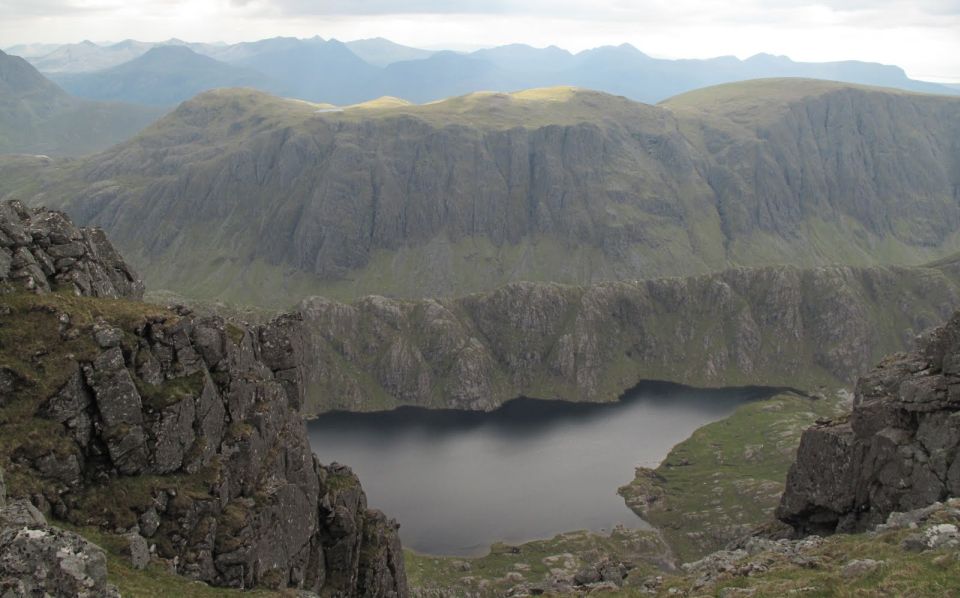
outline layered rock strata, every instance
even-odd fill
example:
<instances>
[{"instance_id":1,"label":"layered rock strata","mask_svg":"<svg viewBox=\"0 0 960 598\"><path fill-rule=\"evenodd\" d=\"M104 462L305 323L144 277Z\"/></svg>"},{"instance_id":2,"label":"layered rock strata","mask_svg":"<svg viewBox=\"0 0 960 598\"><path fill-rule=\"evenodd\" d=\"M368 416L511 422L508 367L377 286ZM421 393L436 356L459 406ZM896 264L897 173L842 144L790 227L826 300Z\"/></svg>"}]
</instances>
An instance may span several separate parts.
<instances>
[{"instance_id":1,"label":"layered rock strata","mask_svg":"<svg viewBox=\"0 0 960 598\"><path fill-rule=\"evenodd\" d=\"M76 294L95 297L142 299L144 286L107 239L103 231L97 228L77 228L63 213L41 209L26 209L19 201L0 202L0 280L20 281L29 289L35 289L41 292L50 291L52 286L69 286Z\"/></svg>"}]
</instances>

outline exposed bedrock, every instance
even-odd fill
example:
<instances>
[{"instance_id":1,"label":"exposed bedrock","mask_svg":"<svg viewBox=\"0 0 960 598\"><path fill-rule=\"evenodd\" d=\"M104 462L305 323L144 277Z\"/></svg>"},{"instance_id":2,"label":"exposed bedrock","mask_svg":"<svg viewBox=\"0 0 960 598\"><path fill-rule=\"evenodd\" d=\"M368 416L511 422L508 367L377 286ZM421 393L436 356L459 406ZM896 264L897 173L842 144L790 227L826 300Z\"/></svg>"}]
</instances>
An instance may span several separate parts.
<instances>
[{"instance_id":1,"label":"exposed bedrock","mask_svg":"<svg viewBox=\"0 0 960 598\"><path fill-rule=\"evenodd\" d=\"M295 587L334 596L402 597L408 593L396 523L368 507L357 477L345 465L322 465L309 447L302 415L303 395L296 316L285 316L261 327L196 316L186 309L167 310L135 301L108 301L102 297L138 298L143 287L98 230L76 229L59 213L24 210L16 204L0 204L0 255L52 257L69 247L75 263L50 268L16 265L0 272L0 456L10 494L77 526L97 526L110 533L140 536L175 572L216 585L238 587Z\"/></svg>"},{"instance_id":2,"label":"exposed bedrock","mask_svg":"<svg viewBox=\"0 0 960 598\"><path fill-rule=\"evenodd\" d=\"M959 312L943 326L923 336L913 352L892 355L857 381L852 412L847 419L815 426L803 434L796 461L789 473L786 488L777 515L803 533L843 532L860 531L885 521L890 513L917 509L960 493L960 358L960 316Z\"/></svg>"},{"instance_id":3,"label":"exposed bedrock","mask_svg":"<svg viewBox=\"0 0 960 598\"><path fill-rule=\"evenodd\" d=\"M819 384L850 382L885 353L905 348L918 332L942 322L958 306L958 268L949 262L930 268L776 267L730 270L716 274L577 287L553 284L513 283L491 292L454 299L407 301L370 296L348 305L322 298L310 298L300 304L307 413L332 409L369 410L405 405L488 410L518 396L586 401L612 401L645 378L703 386L768 385L811 389Z\"/></svg>"}]
</instances>

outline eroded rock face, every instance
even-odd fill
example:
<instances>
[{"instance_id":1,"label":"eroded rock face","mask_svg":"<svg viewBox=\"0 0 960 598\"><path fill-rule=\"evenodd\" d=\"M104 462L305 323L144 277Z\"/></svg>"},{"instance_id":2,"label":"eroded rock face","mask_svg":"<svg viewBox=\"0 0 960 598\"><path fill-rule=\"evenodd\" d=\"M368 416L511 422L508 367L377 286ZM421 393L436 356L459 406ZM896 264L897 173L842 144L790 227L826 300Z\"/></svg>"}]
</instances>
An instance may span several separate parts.
<instances>
[{"instance_id":1,"label":"eroded rock face","mask_svg":"<svg viewBox=\"0 0 960 598\"><path fill-rule=\"evenodd\" d=\"M300 413L290 406L302 402L298 368L271 370L264 355L278 367L291 363L283 348L262 342L276 337L272 325L244 329L215 317L195 318L184 310L177 316L149 319L133 329L97 330L93 336L121 339L116 346L101 347L96 358L78 365L78 371L40 410L44 416L62 423L73 444L69 455L25 455L20 462L46 483L44 498L59 516L79 525L97 525L111 531L140 534L182 574L216 585L291 587L361 596L404 596L406 587L396 523L369 509L357 478L345 466L324 467L311 452ZM128 495L105 507L93 497L127 488L130 483L144 484L138 496Z\"/></svg>"},{"instance_id":2,"label":"eroded rock face","mask_svg":"<svg viewBox=\"0 0 960 598\"><path fill-rule=\"evenodd\" d=\"M41 209L28 209L16 201L0 202L0 281L7 280L20 283L37 292L49 292L52 288L69 286L79 295L114 298L141 299L144 291L143 284L110 243L101 229L76 227L63 213Z\"/></svg>"},{"instance_id":3,"label":"eroded rock face","mask_svg":"<svg viewBox=\"0 0 960 598\"><path fill-rule=\"evenodd\" d=\"M347 305L319 297L304 300L299 307L305 363L308 413L333 409L362 410L387 404L489 410L517 396L578 401L612 401L645 378L702 386L768 385L807 388L822 380L851 382L883 354L906 347L917 332L944 321L960 301L960 276L951 265L937 268L867 268L837 267L806 269L783 267L732 270L695 277L608 283L585 287L517 282L490 292L453 299L408 301L372 296Z\"/></svg>"},{"instance_id":4,"label":"eroded rock face","mask_svg":"<svg viewBox=\"0 0 960 598\"><path fill-rule=\"evenodd\" d=\"M891 513L917 509L951 496L960 496L960 387L960 312L944 325L918 339L916 351L890 356L857 382L853 410L847 420L816 426L804 433L777 515L801 532L859 531L883 522Z\"/></svg>"},{"instance_id":5,"label":"eroded rock face","mask_svg":"<svg viewBox=\"0 0 960 598\"><path fill-rule=\"evenodd\" d=\"M22 477L32 480L32 490L17 489L17 495L75 525L96 526L110 533L123 534L133 566L144 566L152 551L179 574L220 586L296 588L331 596L397 597L408 595L396 522L367 507L365 494L349 467L322 465L310 449L300 408L304 391L296 316L284 316L267 325L255 326L195 315L185 308L163 309L132 302L60 301L56 296L27 301L22 294L0 314L3 327L15 327L22 318L33 317L27 337L58 339L67 348L46 343L32 361L0 369L1 409L8 403L35 409L24 423L41 428L43 433L23 433L1 458ZM0 205L0 229L26 264L29 256L66 254L65 246L83 269L70 268L42 277L25 265L0 274L0 280L41 292L70 281L80 296L138 298L142 288L105 240L99 244L97 231L78 231L57 213L28 212L11 203ZM2 538L31 559L45 558L47 534L11 532ZM79 312L92 307L99 315L84 323ZM15 426L3 419L4 434L17 434ZM75 276L94 272L88 284ZM39 238L30 231L47 230Z\"/></svg>"}]
</instances>

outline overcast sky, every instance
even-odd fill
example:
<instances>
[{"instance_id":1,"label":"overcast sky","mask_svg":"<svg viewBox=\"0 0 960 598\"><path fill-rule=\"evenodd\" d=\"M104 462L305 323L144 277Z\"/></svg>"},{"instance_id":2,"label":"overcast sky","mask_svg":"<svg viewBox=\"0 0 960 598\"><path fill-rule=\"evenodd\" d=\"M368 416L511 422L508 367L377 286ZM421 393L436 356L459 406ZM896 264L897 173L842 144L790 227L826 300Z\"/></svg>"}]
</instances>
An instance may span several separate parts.
<instances>
[{"instance_id":1,"label":"overcast sky","mask_svg":"<svg viewBox=\"0 0 960 598\"><path fill-rule=\"evenodd\" d=\"M315 35L345 40L382 36L404 44L432 48L471 49L516 42L538 46L555 45L575 51L607 44L631 43L648 54L666 58L707 57L732 54L743 58L759 52L787 55L796 60L815 61L854 59L902 65L913 78L960 82L960 0L825 0L816 4L789 0L184 0L0 0L0 47L30 42L118 41L128 37L152 42L174 37L192 41L246 41L281 35L308 37Z\"/></svg>"}]
</instances>

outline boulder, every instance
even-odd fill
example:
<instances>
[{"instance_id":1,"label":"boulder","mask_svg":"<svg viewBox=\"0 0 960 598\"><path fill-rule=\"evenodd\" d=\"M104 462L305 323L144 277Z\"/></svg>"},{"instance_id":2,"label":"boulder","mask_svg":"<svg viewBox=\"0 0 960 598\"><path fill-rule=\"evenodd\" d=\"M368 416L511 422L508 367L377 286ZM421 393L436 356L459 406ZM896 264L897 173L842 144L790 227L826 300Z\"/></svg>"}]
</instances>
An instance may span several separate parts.
<instances>
[{"instance_id":1,"label":"boulder","mask_svg":"<svg viewBox=\"0 0 960 598\"><path fill-rule=\"evenodd\" d=\"M5 597L20 597L41 596L81 598L120 598L117 590L107 583L106 555L103 550L74 533L49 526L42 515L28 501L15 501L0 508L0 589Z\"/></svg>"},{"instance_id":2,"label":"boulder","mask_svg":"<svg viewBox=\"0 0 960 598\"><path fill-rule=\"evenodd\" d=\"M129 559L131 564L134 569L141 570L146 568L150 561L150 551L146 540L138 533L128 533L123 538L125 543L122 552Z\"/></svg>"}]
</instances>

